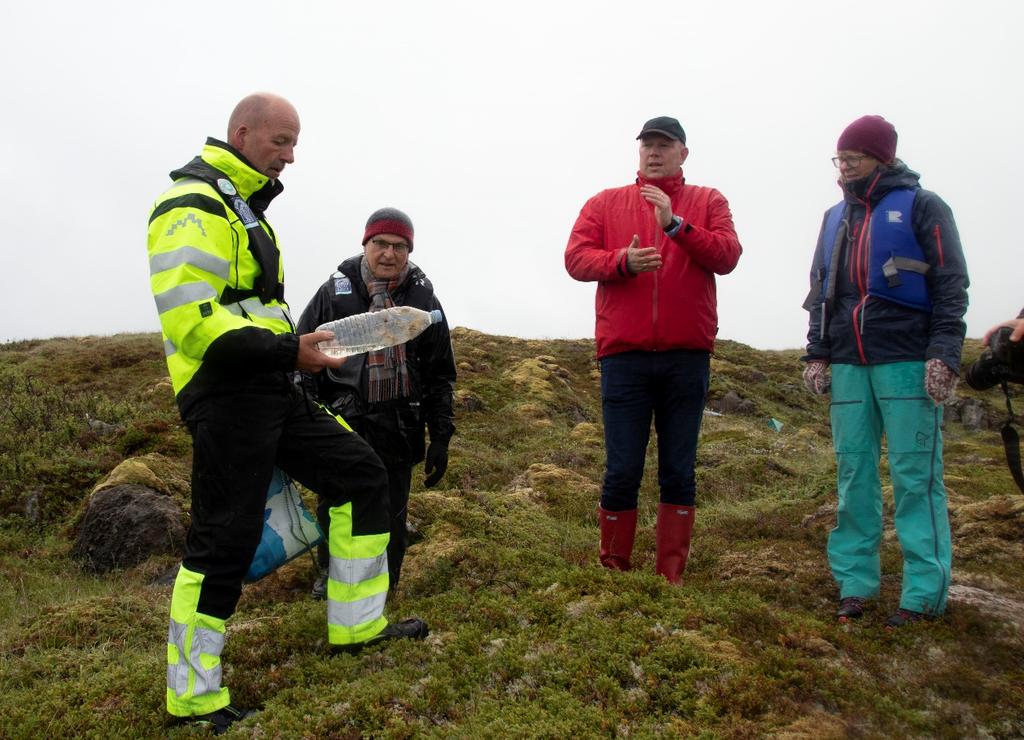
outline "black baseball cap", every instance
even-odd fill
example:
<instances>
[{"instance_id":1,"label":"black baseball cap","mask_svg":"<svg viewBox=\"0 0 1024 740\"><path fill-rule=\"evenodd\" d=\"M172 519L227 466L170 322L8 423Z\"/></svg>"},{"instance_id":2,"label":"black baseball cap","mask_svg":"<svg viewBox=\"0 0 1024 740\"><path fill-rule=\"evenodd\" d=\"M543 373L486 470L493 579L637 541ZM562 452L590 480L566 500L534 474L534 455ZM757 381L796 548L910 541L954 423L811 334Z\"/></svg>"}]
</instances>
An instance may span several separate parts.
<instances>
[{"instance_id":1,"label":"black baseball cap","mask_svg":"<svg viewBox=\"0 0 1024 740\"><path fill-rule=\"evenodd\" d=\"M636 138L639 140L646 135L651 134L660 134L681 142L685 145L686 141L686 136L684 131L678 120L674 118L666 116L661 116L649 120L645 123L640 133Z\"/></svg>"}]
</instances>

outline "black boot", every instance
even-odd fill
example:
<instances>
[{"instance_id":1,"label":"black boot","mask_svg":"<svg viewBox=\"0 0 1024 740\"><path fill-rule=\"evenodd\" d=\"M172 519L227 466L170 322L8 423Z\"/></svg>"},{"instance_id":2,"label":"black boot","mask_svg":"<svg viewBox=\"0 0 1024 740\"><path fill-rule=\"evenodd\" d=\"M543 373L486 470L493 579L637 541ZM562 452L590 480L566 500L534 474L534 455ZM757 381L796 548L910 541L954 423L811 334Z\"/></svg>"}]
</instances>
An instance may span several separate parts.
<instances>
[{"instance_id":1,"label":"black boot","mask_svg":"<svg viewBox=\"0 0 1024 740\"><path fill-rule=\"evenodd\" d=\"M217 735L222 734L228 730L230 726L257 714L257 710L241 709L230 704L211 713L181 719L183 723L210 726Z\"/></svg>"},{"instance_id":2,"label":"black boot","mask_svg":"<svg viewBox=\"0 0 1024 740\"><path fill-rule=\"evenodd\" d=\"M396 623L389 623L383 630L364 642L347 645L335 645L331 647L332 652L341 652L352 654L360 652L363 648L391 640L400 639L410 639L421 640L427 637L429 633L429 628L424 620L417 618L409 618Z\"/></svg>"}]
</instances>

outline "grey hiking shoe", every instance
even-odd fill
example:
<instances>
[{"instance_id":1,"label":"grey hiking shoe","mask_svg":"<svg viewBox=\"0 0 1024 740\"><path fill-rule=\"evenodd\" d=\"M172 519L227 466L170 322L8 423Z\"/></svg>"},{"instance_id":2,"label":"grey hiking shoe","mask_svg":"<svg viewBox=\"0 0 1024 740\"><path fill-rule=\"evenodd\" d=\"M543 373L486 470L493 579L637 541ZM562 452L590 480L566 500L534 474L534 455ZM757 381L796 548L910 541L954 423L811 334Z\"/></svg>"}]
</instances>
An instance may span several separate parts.
<instances>
[{"instance_id":1,"label":"grey hiking shoe","mask_svg":"<svg viewBox=\"0 0 1024 740\"><path fill-rule=\"evenodd\" d=\"M429 633L429 628L424 620L417 618L409 618L396 623L390 623L380 632L364 642L347 645L335 645L331 647L332 652L342 652L352 654L360 652L363 648L391 640L400 639L410 639L421 640L427 637Z\"/></svg>"},{"instance_id":2,"label":"grey hiking shoe","mask_svg":"<svg viewBox=\"0 0 1024 740\"><path fill-rule=\"evenodd\" d=\"M841 600L836 615L840 623L844 623L848 621L863 617L865 600L860 597L846 597Z\"/></svg>"},{"instance_id":3,"label":"grey hiking shoe","mask_svg":"<svg viewBox=\"0 0 1024 740\"><path fill-rule=\"evenodd\" d=\"M896 612L886 620L885 625L887 629L895 629L911 623L926 621L930 621L935 618L931 615L906 609L900 608Z\"/></svg>"},{"instance_id":4,"label":"grey hiking shoe","mask_svg":"<svg viewBox=\"0 0 1024 740\"><path fill-rule=\"evenodd\" d=\"M324 570L319 573L314 581L310 594L313 599L318 600L322 600L326 599L328 574L326 570Z\"/></svg>"}]
</instances>

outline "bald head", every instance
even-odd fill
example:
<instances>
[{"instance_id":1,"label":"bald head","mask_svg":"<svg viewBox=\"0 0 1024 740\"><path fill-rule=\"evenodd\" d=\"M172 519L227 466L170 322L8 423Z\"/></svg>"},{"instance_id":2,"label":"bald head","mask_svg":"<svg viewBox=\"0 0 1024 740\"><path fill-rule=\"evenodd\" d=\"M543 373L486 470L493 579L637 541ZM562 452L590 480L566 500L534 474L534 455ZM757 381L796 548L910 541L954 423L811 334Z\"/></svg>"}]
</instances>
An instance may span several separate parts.
<instances>
[{"instance_id":1,"label":"bald head","mask_svg":"<svg viewBox=\"0 0 1024 740\"><path fill-rule=\"evenodd\" d=\"M285 165L294 162L293 150L297 142L300 127L298 115L295 109L285 98L269 93L255 93L244 98L236 106L229 119L228 130L228 142L244 156L261 173L271 178L278 178Z\"/></svg>"}]
</instances>

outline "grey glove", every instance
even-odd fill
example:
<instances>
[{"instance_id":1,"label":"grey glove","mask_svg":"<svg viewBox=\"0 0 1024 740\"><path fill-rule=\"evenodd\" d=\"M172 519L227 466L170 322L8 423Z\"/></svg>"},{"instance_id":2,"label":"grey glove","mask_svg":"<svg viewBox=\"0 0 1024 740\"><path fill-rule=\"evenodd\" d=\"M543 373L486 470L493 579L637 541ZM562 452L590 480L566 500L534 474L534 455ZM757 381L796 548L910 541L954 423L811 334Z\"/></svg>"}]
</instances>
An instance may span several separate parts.
<instances>
[{"instance_id":1,"label":"grey glove","mask_svg":"<svg viewBox=\"0 0 1024 740\"><path fill-rule=\"evenodd\" d=\"M926 361L925 365L924 382L926 391L937 406L952 401L959 378L958 375L941 360L937 358L933 358Z\"/></svg>"},{"instance_id":2,"label":"grey glove","mask_svg":"<svg viewBox=\"0 0 1024 740\"><path fill-rule=\"evenodd\" d=\"M810 360L805 367L803 374L803 380L805 385L810 392L816 395L824 395L830 390L831 382L831 378L829 370L829 362L822 360Z\"/></svg>"}]
</instances>

